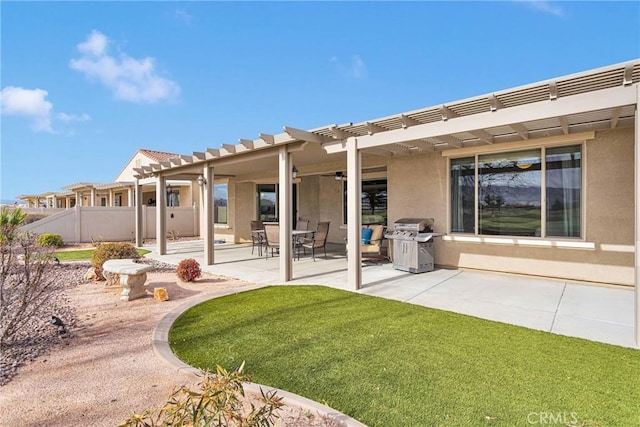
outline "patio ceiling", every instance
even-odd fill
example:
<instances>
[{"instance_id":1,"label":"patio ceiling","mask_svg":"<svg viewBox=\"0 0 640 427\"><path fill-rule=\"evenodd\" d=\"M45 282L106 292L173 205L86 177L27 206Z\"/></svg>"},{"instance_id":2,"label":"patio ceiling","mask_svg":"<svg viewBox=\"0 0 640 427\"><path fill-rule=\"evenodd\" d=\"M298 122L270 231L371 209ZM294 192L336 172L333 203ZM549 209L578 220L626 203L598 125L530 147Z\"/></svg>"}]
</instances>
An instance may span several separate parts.
<instances>
[{"instance_id":1,"label":"patio ceiling","mask_svg":"<svg viewBox=\"0 0 640 427\"><path fill-rule=\"evenodd\" d=\"M283 133L276 135L260 134L256 140L240 139L238 145L224 144L218 149L209 148L202 152L195 152L191 155L181 155L159 163L136 169L139 179L161 173L165 176L182 174L183 179L195 179L207 162L215 167L216 173L234 175L244 172L238 163L251 164L251 172L277 171L277 151L274 147L288 145L297 167L325 162L343 162L348 138L354 139L365 155L386 157L403 156L433 151L439 151L573 134L584 132L633 126L637 93L632 86L640 82L640 60L636 60L450 103L412 111L354 124L329 125L307 131L285 126ZM316 148L303 147L303 143L312 143ZM321 157L318 150L321 146L326 151Z\"/></svg>"}]
</instances>

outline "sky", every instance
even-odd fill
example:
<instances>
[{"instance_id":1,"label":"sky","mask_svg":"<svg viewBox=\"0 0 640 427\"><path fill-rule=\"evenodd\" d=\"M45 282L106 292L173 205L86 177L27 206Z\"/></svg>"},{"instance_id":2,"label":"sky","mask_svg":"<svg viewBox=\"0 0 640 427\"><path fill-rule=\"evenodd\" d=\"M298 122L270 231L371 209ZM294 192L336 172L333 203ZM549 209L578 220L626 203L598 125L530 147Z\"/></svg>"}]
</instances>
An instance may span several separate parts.
<instances>
[{"instance_id":1,"label":"sky","mask_svg":"<svg viewBox=\"0 0 640 427\"><path fill-rule=\"evenodd\" d=\"M640 2L519 1L463 2L266 2L163 1L127 2L46 2L4 1L0 3L1 34L0 69L1 104L0 199L6 201L22 194L40 194L79 182L112 182L139 148L186 154L258 137L258 133L279 134L285 126L304 129L368 120L455 101L640 58Z\"/></svg>"}]
</instances>

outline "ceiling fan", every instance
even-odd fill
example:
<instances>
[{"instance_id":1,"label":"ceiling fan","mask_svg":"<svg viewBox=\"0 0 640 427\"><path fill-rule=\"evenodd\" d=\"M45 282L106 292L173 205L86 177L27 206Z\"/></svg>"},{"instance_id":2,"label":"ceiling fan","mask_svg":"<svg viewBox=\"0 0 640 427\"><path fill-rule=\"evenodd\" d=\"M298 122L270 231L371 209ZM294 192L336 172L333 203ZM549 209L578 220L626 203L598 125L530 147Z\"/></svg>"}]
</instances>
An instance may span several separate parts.
<instances>
[{"instance_id":1,"label":"ceiling fan","mask_svg":"<svg viewBox=\"0 0 640 427\"><path fill-rule=\"evenodd\" d=\"M333 177L335 180L340 181L345 181L347 180L346 173L342 171L336 171L335 173L331 174L322 174L321 176L329 177ZM362 173L371 173L382 172L386 171L386 167L384 166L380 166L382 167L376 167L364 168L362 169Z\"/></svg>"},{"instance_id":2,"label":"ceiling fan","mask_svg":"<svg viewBox=\"0 0 640 427\"><path fill-rule=\"evenodd\" d=\"M345 181L347 180L346 173L345 173L342 171L336 171L335 173L329 174L322 174L319 176L327 177L331 177L338 181Z\"/></svg>"}]
</instances>

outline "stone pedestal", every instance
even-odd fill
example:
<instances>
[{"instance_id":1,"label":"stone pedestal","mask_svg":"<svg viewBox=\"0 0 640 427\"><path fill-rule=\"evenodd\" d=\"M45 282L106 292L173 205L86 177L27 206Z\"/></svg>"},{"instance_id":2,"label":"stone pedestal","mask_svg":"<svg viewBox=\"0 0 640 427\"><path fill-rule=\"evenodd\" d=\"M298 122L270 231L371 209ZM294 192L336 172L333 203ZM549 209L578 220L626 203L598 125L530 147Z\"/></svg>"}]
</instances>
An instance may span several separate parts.
<instances>
[{"instance_id":1,"label":"stone pedestal","mask_svg":"<svg viewBox=\"0 0 640 427\"><path fill-rule=\"evenodd\" d=\"M146 290L144 289L144 285L146 281L147 276L146 272L142 272L144 273L134 275L130 274L128 275L120 274L120 283L123 288L121 293L120 300L127 301L138 298L146 296Z\"/></svg>"},{"instance_id":2,"label":"stone pedestal","mask_svg":"<svg viewBox=\"0 0 640 427\"><path fill-rule=\"evenodd\" d=\"M153 269L153 266L136 263L131 259L117 259L106 261L103 266L103 271L118 274L120 283L123 288L120 299L124 301L128 301L146 296L146 292L144 286L147 276L147 272Z\"/></svg>"}]
</instances>

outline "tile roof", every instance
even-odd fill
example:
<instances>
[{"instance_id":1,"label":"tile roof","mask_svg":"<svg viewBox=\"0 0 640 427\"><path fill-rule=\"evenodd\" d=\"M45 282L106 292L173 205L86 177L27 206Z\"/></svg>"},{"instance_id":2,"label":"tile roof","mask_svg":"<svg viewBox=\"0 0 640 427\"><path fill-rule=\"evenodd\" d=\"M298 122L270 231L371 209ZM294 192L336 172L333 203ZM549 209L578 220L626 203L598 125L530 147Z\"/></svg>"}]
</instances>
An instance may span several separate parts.
<instances>
[{"instance_id":1,"label":"tile roof","mask_svg":"<svg viewBox=\"0 0 640 427\"><path fill-rule=\"evenodd\" d=\"M168 161L169 159L174 158L179 156L179 154L159 151L146 149L139 149L139 152L154 160L158 162L164 161Z\"/></svg>"}]
</instances>

